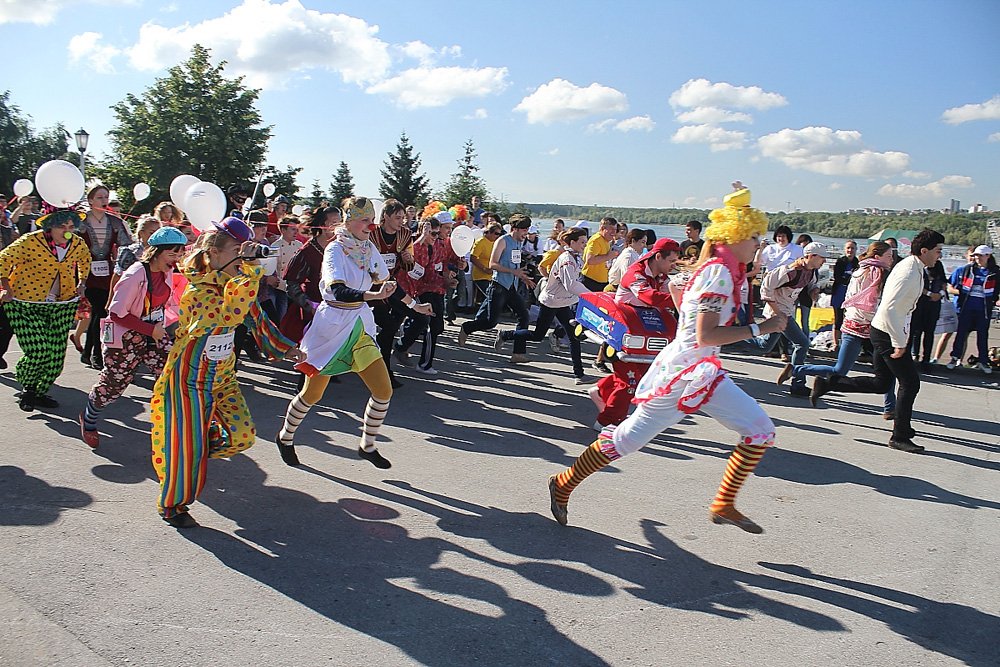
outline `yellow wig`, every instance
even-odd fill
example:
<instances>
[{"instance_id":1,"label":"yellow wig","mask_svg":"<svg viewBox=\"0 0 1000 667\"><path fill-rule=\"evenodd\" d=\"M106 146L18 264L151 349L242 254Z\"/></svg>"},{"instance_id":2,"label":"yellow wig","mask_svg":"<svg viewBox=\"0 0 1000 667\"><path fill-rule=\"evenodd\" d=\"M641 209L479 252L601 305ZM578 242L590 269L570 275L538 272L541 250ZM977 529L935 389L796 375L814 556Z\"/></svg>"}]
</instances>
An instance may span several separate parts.
<instances>
[{"instance_id":1,"label":"yellow wig","mask_svg":"<svg viewBox=\"0 0 1000 667\"><path fill-rule=\"evenodd\" d=\"M712 243L734 244L750 238L755 234L762 235L766 234L768 222L767 216L761 211L750 206L751 192L740 184L738 189L725 197L723 207L710 212L709 217L711 223L704 232L705 239Z\"/></svg>"}]
</instances>

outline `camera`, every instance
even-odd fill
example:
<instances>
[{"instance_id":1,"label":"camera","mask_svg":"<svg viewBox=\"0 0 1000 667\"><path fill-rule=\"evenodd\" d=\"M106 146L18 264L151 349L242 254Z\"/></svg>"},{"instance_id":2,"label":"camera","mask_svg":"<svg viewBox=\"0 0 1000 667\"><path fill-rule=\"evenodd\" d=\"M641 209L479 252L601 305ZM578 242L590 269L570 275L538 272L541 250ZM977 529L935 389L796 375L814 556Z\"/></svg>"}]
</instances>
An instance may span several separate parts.
<instances>
[{"instance_id":1,"label":"camera","mask_svg":"<svg viewBox=\"0 0 1000 667\"><path fill-rule=\"evenodd\" d=\"M270 247L265 245L256 245L254 248L253 258L257 259L266 258L272 256L276 251Z\"/></svg>"}]
</instances>

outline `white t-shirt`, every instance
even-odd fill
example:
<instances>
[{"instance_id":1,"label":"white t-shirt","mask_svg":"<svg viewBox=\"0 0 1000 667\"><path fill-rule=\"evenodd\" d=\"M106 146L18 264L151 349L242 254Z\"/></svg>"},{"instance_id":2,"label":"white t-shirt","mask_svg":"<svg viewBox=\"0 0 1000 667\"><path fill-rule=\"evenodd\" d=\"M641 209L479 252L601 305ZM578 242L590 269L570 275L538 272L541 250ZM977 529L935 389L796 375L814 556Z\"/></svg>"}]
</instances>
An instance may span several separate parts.
<instances>
[{"instance_id":1,"label":"white t-shirt","mask_svg":"<svg viewBox=\"0 0 1000 667\"><path fill-rule=\"evenodd\" d=\"M803 247L796 244L790 243L783 248L776 243L772 243L764 248L761 254L761 264L765 270L770 271L790 263L804 256Z\"/></svg>"}]
</instances>

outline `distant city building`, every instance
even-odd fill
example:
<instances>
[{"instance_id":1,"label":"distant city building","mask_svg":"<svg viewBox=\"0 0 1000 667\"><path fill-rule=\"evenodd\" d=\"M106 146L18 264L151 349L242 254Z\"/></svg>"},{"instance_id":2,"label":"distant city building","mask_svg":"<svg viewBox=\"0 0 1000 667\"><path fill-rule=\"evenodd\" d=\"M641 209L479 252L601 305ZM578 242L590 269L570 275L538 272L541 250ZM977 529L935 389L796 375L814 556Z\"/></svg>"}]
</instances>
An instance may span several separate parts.
<instances>
[{"instance_id":1,"label":"distant city building","mask_svg":"<svg viewBox=\"0 0 1000 667\"><path fill-rule=\"evenodd\" d=\"M960 205L960 201L955 199L950 199L950 205L949 212L953 214L958 214L961 210Z\"/></svg>"},{"instance_id":2,"label":"distant city building","mask_svg":"<svg viewBox=\"0 0 1000 667\"><path fill-rule=\"evenodd\" d=\"M981 203L975 203L970 209L970 213L979 213L986 212L986 207Z\"/></svg>"}]
</instances>

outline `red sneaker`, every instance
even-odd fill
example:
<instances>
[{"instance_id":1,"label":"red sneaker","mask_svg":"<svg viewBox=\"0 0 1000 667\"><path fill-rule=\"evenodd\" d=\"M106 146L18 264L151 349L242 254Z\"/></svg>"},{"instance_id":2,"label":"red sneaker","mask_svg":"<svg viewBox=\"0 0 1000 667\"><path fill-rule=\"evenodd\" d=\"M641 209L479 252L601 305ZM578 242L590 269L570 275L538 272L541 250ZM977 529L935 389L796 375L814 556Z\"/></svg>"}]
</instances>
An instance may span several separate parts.
<instances>
[{"instance_id":1,"label":"red sneaker","mask_svg":"<svg viewBox=\"0 0 1000 667\"><path fill-rule=\"evenodd\" d=\"M81 430L81 438L90 448L94 449L98 448L100 441L99 431L95 430L91 431L84 428L84 416L81 412L78 418Z\"/></svg>"}]
</instances>

